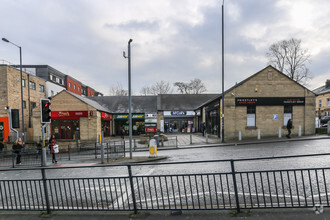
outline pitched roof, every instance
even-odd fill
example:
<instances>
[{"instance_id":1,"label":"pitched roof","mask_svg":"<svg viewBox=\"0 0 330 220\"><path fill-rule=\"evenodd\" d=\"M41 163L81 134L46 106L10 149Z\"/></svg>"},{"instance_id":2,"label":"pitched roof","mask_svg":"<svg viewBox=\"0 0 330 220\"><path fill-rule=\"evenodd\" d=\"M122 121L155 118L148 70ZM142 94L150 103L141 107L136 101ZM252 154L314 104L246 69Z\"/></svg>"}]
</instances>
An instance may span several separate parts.
<instances>
[{"instance_id":1,"label":"pitched roof","mask_svg":"<svg viewBox=\"0 0 330 220\"><path fill-rule=\"evenodd\" d=\"M224 95L228 93L230 91L246 82L252 78L257 75L261 72L270 67L282 74L284 76L288 78L288 79L293 81L300 86L312 92L313 92L297 82L292 79L285 74L281 72L274 67L270 65L269 65L266 67L254 74L240 82L235 84L235 85L225 91L224 90ZM221 94L216 97L212 99L211 99L195 108L196 109L198 109L204 106L209 104L217 99L218 99L222 98L222 94Z\"/></svg>"},{"instance_id":2,"label":"pitched roof","mask_svg":"<svg viewBox=\"0 0 330 220\"><path fill-rule=\"evenodd\" d=\"M325 85L314 90L312 91L316 94L319 95L327 93L330 93L330 80L327 80Z\"/></svg>"},{"instance_id":3,"label":"pitched roof","mask_svg":"<svg viewBox=\"0 0 330 220\"><path fill-rule=\"evenodd\" d=\"M99 104L105 108L110 109L108 110L112 113L127 113L129 112L128 105L128 96L97 96L93 97L88 97L88 99L92 100L99 103ZM157 111L157 96L132 96L132 113L156 113Z\"/></svg>"},{"instance_id":4,"label":"pitched roof","mask_svg":"<svg viewBox=\"0 0 330 220\"><path fill-rule=\"evenodd\" d=\"M63 92L67 92L68 93L85 103L100 111L108 113L111 113L111 111L107 108L101 105L97 102L86 97L81 96L66 90L62 90L61 92L56 95L56 96L61 93Z\"/></svg>"},{"instance_id":5,"label":"pitched roof","mask_svg":"<svg viewBox=\"0 0 330 220\"><path fill-rule=\"evenodd\" d=\"M160 94L158 96L157 109L160 110L195 110L200 104L218 96L218 94Z\"/></svg>"}]
</instances>

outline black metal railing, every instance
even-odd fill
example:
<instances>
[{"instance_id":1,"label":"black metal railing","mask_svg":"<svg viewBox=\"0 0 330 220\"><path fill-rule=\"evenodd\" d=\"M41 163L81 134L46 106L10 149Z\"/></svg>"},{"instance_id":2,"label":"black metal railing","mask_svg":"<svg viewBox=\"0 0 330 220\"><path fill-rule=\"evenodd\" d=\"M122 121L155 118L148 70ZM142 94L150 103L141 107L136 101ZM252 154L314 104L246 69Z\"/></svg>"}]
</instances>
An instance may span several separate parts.
<instances>
[{"instance_id":1,"label":"black metal railing","mask_svg":"<svg viewBox=\"0 0 330 220\"><path fill-rule=\"evenodd\" d=\"M330 175L330 167L317 168L273 169L267 169L249 170L247 166L248 162L272 161L276 165L279 160L288 160L303 157L309 159L313 157L328 157L330 154L256 158L229 160L220 160L168 163L154 163L76 167L20 169L1 169L0 184L0 210L46 210L50 212L54 210L98 210L121 211L156 210L217 210L228 209L233 210L263 208L291 208L312 207L320 205L329 207ZM184 173L177 173L146 175L136 174L141 170L151 170L158 172L161 166L183 167ZM21 171L40 172L39 178L25 178L19 179L15 174L10 176L10 172L19 172ZM71 178L47 178L45 173L53 175L57 172L70 174ZM88 169L88 173L83 171L84 177L75 177L73 169ZM94 174L101 166L103 173L106 168L107 176L98 177ZM207 170L205 173L193 168L203 167L199 170ZM242 171L238 171L237 167L240 163ZM211 167L206 169L202 166Z\"/></svg>"},{"instance_id":2,"label":"black metal railing","mask_svg":"<svg viewBox=\"0 0 330 220\"><path fill-rule=\"evenodd\" d=\"M56 156L57 161L65 160L90 159L92 160L101 158L101 143L96 143L92 142L86 143L77 143L75 144L70 144L66 147L62 146L60 148L60 152ZM125 141L109 141L104 143L103 142L104 152L104 156L108 162L112 159L116 159L118 158L125 157ZM41 155L41 149L37 149L37 147L30 147L28 148L22 149L20 153L21 157L21 166L42 166ZM11 150L4 150L0 152L0 167L17 167L16 161L17 153ZM46 146L47 158L48 162L52 160L52 156L50 153L50 149Z\"/></svg>"}]
</instances>

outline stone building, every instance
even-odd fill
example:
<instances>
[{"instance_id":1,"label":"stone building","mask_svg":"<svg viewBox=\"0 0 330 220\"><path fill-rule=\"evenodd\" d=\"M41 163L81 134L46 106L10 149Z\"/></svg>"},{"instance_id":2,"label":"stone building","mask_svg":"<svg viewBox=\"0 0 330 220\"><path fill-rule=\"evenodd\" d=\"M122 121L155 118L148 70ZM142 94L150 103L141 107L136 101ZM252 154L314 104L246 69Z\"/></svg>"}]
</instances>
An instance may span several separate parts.
<instances>
[{"instance_id":1,"label":"stone building","mask_svg":"<svg viewBox=\"0 0 330 220\"><path fill-rule=\"evenodd\" d=\"M293 131L293 135L310 135L315 133L315 94L311 91L291 79L270 65L250 77L246 79L224 92L224 140L238 140L240 136L244 139L268 137L277 137L286 135L286 126L288 119L292 118L294 127ZM200 117L205 119L208 133L212 132L220 137L222 133L222 117L217 117L217 115L222 115L222 94L217 97L195 109L202 112Z\"/></svg>"},{"instance_id":2,"label":"stone building","mask_svg":"<svg viewBox=\"0 0 330 220\"><path fill-rule=\"evenodd\" d=\"M14 115L18 112L19 117L14 119L13 128L19 132L20 136L22 132L22 117L21 106L22 102L21 97L21 93L20 70L11 66L4 64L0 65L0 130L0 139L3 139L5 141L9 141L9 137L13 137L10 141L14 141L16 134L12 131L10 131L9 122L9 112L4 108L8 105L11 108ZM36 108L40 108L40 99L46 97L46 84L44 79L35 76L22 71L23 93L24 123L25 140L33 139L32 118L32 110ZM41 123L39 119L39 124L35 126L41 127Z\"/></svg>"},{"instance_id":3,"label":"stone building","mask_svg":"<svg viewBox=\"0 0 330 220\"><path fill-rule=\"evenodd\" d=\"M312 91L317 95L316 100L316 116L320 118L324 116L330 116L330 80L328 79L325 84L325 85L314 90Z\"/></svg>"},{"instance_id":4,"label":"stone building","mask_svg":"<svg viewBox=\"0 0 330 220\"><path fill-rule=\"evenodd\" d=\"M54 134L56 139L65 140L69 140L78 139L83 140L96 141L99 136L103 130L106 134L112 125L112 119L110 113L108 109L103 107L95 101L68 91L64 90L55 96L51 99L51 115L52 119L51 124L51 134Z\"/></svg>"}]
</instances>

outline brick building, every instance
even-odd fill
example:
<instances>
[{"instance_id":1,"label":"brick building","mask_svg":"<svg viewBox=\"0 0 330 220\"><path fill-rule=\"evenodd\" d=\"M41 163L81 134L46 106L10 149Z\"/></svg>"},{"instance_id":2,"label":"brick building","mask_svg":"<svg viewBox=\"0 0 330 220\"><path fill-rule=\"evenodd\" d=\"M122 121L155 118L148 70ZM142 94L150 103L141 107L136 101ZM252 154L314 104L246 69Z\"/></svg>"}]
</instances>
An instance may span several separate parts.
<instances>
[{"instance_id":1,"label":"brick building","mask_svg":"<svg viewBox=\"0 0 330 220\"><path fill-rule=\"evenodd\" d=\"M9 136L14 140L16 136L10 129L9 124L9 114L5 107L8 106L12 109L12 112L18 112L19 120L13 124L14 129L15 129L21 134L22 130L22 126L21 122L22 118L21 105L21 93L20 70L15 68L8 65L2 64L0 67L0 125L2 132L0 130L0 135L5 141L9 141ZM32 110L40 107L40 99L46 97L46 81L43 79L27 73L22 71L23 93L24 123L25 133L26 140L32 139L34 135L32 128ZM35 125L40 127L42 126L39 119L39 124Z\"/></svg>"},{"instance_id":2,"label":"brick building","mask_svg":"<svg viewBox=\"0 0 330 220\"><path fill-rule=\"evenodd\" d=\"M268 66L260 71L224 92L224 140L237 140L241 134L242 139L257 138L259 133L261 137L278 137L280 132L283 137L286 133L286 123L290 117L293 121L294 128L293 135L298 135L299 131L303 135L310 135L315 133L315 94L311 91L291 79L271 66ZM222 95L215 98L195 109L201 112L201 118L206 124L206 129L208 133L212 133L220 137L222 132L221 123L221 113Z\"/></svg>"}]
</instances>

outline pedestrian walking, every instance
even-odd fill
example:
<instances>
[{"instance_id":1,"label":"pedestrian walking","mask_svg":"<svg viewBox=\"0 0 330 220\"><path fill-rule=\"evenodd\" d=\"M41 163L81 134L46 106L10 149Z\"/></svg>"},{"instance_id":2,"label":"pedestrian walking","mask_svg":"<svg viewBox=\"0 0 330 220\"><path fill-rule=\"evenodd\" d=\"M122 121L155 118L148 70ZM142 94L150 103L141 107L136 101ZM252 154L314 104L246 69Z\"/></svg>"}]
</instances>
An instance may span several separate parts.
<instances>
[{"instance_id":1,"label":"pedestrian walking","mask_svg":"<svg viewBox=\"0 0 330 220\"><path fill-rule=\"evenodd\" d=\"M56 144L56 142L55 135L52 135L51 139L49 141L49 145L50 151L52 155L52 163L56 163L55 164L57 163L56 157L56 153L54 149L54 147Z\"/></svg>"},{"instance_id":2,"label":"pedestrian walking","mask_svg":"<svg viewBox=\"0 0 330 220\"><path fill-rule=\"evenodd\" d=\"M286 125L288 132L289 133L285 136L288 138L291 138L290 134L291 136L291 130L293 126L292 124L292 120L290 118L287 123L287 127Z\"/></svg>"},{"instance_id":3,"label":"pedestrian walking","mask_svg":"<svg viewBox=\"0 0 330 220\"><path fill-rule=\"evenodd\" d=\"M18 138L12 148L14 152L16 155L16 163L17 165L21 165L21 151L23 147L22 139L20 138Z\"/></svg>"}]
</instances>

